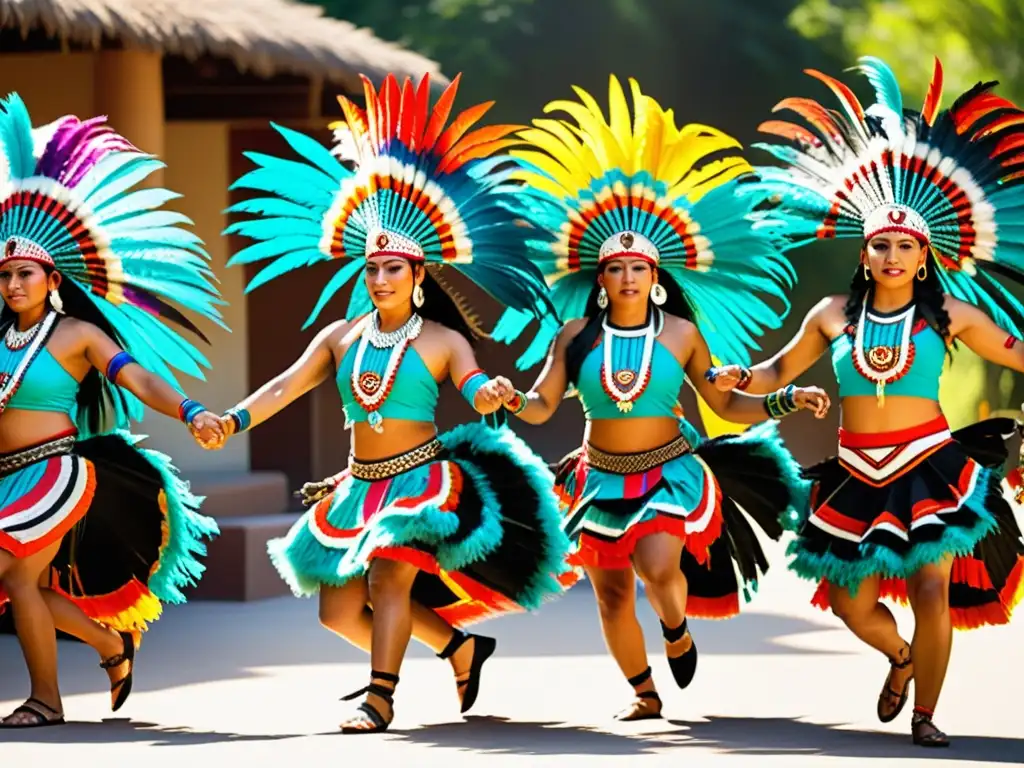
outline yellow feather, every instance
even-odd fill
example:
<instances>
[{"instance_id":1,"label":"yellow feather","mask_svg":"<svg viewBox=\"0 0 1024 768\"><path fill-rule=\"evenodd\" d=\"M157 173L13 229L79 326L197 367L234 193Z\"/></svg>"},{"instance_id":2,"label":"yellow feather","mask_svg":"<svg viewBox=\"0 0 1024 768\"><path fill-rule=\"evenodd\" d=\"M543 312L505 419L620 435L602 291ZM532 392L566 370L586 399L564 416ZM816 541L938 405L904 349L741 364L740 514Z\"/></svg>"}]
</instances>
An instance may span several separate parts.
<instances>
[{"instance_id":1,"label":"yellow feather","mask_svg":"<svg viewBox=\"0 0 1024 768\"><path fill-rule=\"evenodd\" d=\"M520 137L547 153L551 156L539 155L534 163L551 175L569 192L575 194L587 181L585 170L578 161L577 154L563 144L550 133L536 128L520 131Z\"/></svg>"},{"instance_id":2,"label":"yellow feather","mask_svg":"<svg viewBox=\"0 0 1024 768\"><path fill-rule=\"evenodd\" d=\"M509 154L513 157L532 164L539 170L550 175L554 180L536 172L525 169L518 169L513 173L513 177L525 181L532 186L545 192L560 200L565 198L573 184L573 180L562 166L545 153L529 150L510 150Z\"/></svg>"},{"instance_id":3,"label":"yellow feather","mask_svg":"<svg viewBox=\"0 0 1024 768\"><path fill-rule=\"evenodd\" d=\"M584 143L594 154L600 166L604 168L625 167L625 160L615 137L606 123L599 109L596 115L585 107L574 102L560 100L549 103L545 108L545 113L560 109L572 116L577 122L584 135Z\"/></svg>"},{"instance_id":4,"label":"yellow feather","mask_svg":"<svg viewBox=\"0 0 1024 768\"><path fill-rule=\"evenodd\" d=\"M670 187L668 194L669 200L674 200L685 195L690 202L696 202L708 192L753 170L747 161L741 157L733 157L714 162L700 169L687 174L679 183Z\"/></svg>"},{"instance_id":5,"label":"yellow feather","mask_svg":"<svg viewBox=\"0 0 1024 768\"><path fill-rule=\"evenodd\" d=\"M535 140L536 144L550 153L574 176L577 187L586 186L589 182L591 169L584 163L584 155L582 143L561 121L550 119L534 120L535 132L529 132L530 140ZM528 138L526 130L522 134L524 138Z\"/></svg>"},{"instance_id":6,"label":"yellow feather","mask_svg":"<svg viewBox=\"0 0 1024 768\"><path fill-rule=\"evenodd\" d=\"M621 168L624 173L631 175L636 172L633 134L631 130L629 111L624 92L617 78L612 74L609 83L609 125L611 133L615 138L626 162Z\"/></svg>"},{"instance_id":7,"label":"yellow feather","mask_svg":"<svg viewBox=\"0 0 1024 768\"><path fill-rule=\"evenodd\" d=\"M694 169L702 159L712 154L735 147L735 142L727 137L702 137L684 139L671 147L664 159L661 177L671 183L683 178Z\"/></svg>"}]
</instances>

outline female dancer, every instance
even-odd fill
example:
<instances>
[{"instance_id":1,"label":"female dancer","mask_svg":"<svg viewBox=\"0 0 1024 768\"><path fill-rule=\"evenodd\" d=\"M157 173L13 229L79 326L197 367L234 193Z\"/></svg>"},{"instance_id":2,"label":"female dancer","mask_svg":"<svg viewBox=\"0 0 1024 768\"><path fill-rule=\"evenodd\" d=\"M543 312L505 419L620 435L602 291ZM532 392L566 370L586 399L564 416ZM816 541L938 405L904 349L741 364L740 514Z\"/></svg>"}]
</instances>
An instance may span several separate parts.
<instances>
[{"instance_id":1,"label":"female dancer","mask_svg":"<svg viewBox=\"0 0 1024 768\"><path fill-rule=\"evenodd\" d=\"M439 383L449 377L479 414L492 414L512 391L507 379L489 379L477 366L470 340L482 332L475 314L447 276L454 269L508 306L537 314L544 323L554 322L542 275L522 255L527 230L518 224L517 186L508 183L508 158L495 155L516 126L497 126L469 131L490 105L468 109L445 127L459 78L428 111L429 81L399 83L389 75L378 94L365 78L366 111L339 96L348 123L337 134L348 139L358 169L350 170L319 144L284 128L276 128L308 164L249 154L259 166L235 185L278 195L241 202L233 210L275 217L238 223L229 229L261 241L238 253L233 264L278 257L250 283L251 288L295 267L331 259L348 259L324 290L311 317L361 268L364 279L354 286L347 318L323 329L295 364L230 410L223 421L228 437L265 421L327 378L334 378L352 434L352 454L345 472L303 489L312 507L283 539L269 542L271 559L297 596L319 593L321 623L371 654L371 684L346 699L367 694L356 715L341 724L344 733L385 731L393 717L393 694L411 632L453 664L464 713L476 700L482 664L495 649L495 640L454 629L488 616L536 606L561 589L556 577L566 572L568 541L560 529L550 470L511 432L468 423L438 437L434 419Z\"/></svg>"},{"instance_id":2,"label":"female dancer","mask_svg":"<svg viewBox=\"0 0 1024 768\"><path fill-rule=\"evenodd\" d=\"M791 269L773 247L767 229L755 230L735 192L735 178L750 172L733 139L707 126L675 127L674 118L631 82L636 116L633 128L620 82L610 78L611 121L607 124L594 98L577 90L583 103L553 102L545 111L565 110L577 124L542 119L520 135L536 148L512 152L532 168L519 175L529 186L538 225L554 235L554 243L532 241L532 255L548 278L561 317L572 318L557 335L542 373L528 394L516 393L505 406L525 422L539 425L551 417L570 384L577 389L587 420L583 447L562 462L556 488L565 505L564 528L576 542L572 563L583 566L595 589L606 642L637 698L618 718L636 720L660 717L661 701L655 689L634 604L636 573L661 621L670 668L678 685L685 689L695 674L698 653L687 628L686 617L725 618L738 614L740 585L733 570L736 560L746 593L767 565L753 531L735 505L743 506L774 539L782 534L777 515L800 504L798 467L781 446L774 426L701 444L694 428L678 415L677 397L687 376L717 414L748 425L806 408L823 418L830 404L822 390L789 388L763 398L738 394L725 397L702 378L713 354L745 354L744 342L779 319L756 290L782 300ZM728 153L721 159L706 163L711 153Z\"/></svg>"},{"instance_id":3,"label":"female dancer","mask_svg":"<svg viewBox=\"0 0 1024 768\"><path fill-rule=\"evenodd\" d=\"M776 195L781 206L767 214L788 223L795 244L828 237L856 237L862 244L848 295L826 297L808 314L798 335L775 357L752 368L730 366L709 372L722 391L742 383L748 392L767 392L793 381L828 350L838 380L842 411L838 456L809 470L815 482L811 512L796 527L792 567L801 576L821 583L813 602L836 613L858 637L890 658L891 669L877 704L882 722L894 720L906 702L912 677L916 684L912 731L914 744L945 747L950 742L932 721L949 659L953 629L1006 623L1020 595L1024 548L1011 510L1001 493L1000 471L1008 453L1000 436L1014 432L1011 419L990 420L951 434L937 399L944 359L959 341L990 362L1024 372L1024 347L1019 342L1022 306L981 268L1021 276L1020 241L1012 222L1022 201L1024 112L990 92L995 83L980 84L957 99L950 111L939 112L943 71L938 61L923 111L905 111L896 77L882 61L864 58L859 67L876 88L877 103L865 111L847 86L821 73L808 71L838 94L846 119L806 99L787 99L778 106L793 109L811 122L815 131L773 120L761 129L795 141L800 147L766 146L785 166L764 171L762 189ZM911 604L915 618L914 640L905 643L880 596ZM996 315L996 322L975 305L982 304Z\"/></svg>"},{"instance_id":4,"label":"female dancer","mask_svg":"<svg viewBox=\"0 0 1024 768\"><path fill-rule=\"evenodd\" d=\"M174 300L218 323L217 300L197 237L176 225L189 221L179 214L157 209L174 194L161 189L125 192L162 164L137 150L98 118L84 121L69 116L34 131L22 99L13 94L0 104L4 196L0 208L0 291L5 305L0 313L0 543L0 609L8 599L13 605L16 630L30 674L31 696L0 727L40 727L64 722L58 683L55 628L79 638L96 649L111 680L112 710L117 711L130 695L135 650L139 636L160 613L160 601L185 602L181 587L194 583L201 572L202 537L217 534L215 522L198 514L199 505L164 455L135 447L137 439L124 430L130 418L142 418L142 405L186 421L200 440L212 440L221 429L218 417L179 394L168 365L200 376L201 353L156 319L165 316L200 332L164 299Z\"/></svg>"}]
</instances>

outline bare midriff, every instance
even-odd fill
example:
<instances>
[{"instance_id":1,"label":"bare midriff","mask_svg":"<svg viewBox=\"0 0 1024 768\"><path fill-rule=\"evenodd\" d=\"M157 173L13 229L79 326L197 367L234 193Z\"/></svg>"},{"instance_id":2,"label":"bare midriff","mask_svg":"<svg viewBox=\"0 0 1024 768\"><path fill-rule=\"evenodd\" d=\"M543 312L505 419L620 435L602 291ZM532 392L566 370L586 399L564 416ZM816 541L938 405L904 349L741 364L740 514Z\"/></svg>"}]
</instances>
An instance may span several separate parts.
<instances>
[{"instance_id":1,"label":"bare midriff","mask_svg":"<svg viewBox=\"0 0 1024 768\"><path fill-rule=\"evenodd\" d=\"M66 413L9 409L0 416L0 454L14 453L49 441L73 431L76 425Z\"/></svg>"},{"instance_id":2,"label":"bare midriff","mask_svg":"<svg viewBox=\"0 0 1024 768\"><path fill-rule=\"evenodd\" d=\"M395 419L384 419L382 433L376 433L368 423L360 422L355 424L352 430L352 454L358 461L369 462L392 458L408 452L435 438L437 434L436 425L430 422Z\"/></svg>"},{"instance_id":3,"label":"bare midriff","mask_svg":"<svg viewBox=\"0 0 1024 768\"><path fill-rule=\"evenodd\" d=\"M896 431L918 426L934 420L943 415L939 402L930 399L908 396L885 397L884 406L880 407L875 396L852 396L841 399L841 422L844 430L857 433L875 433Z\"/></svg>"},{"instance_id":4,"label":"bare midriff","mask_svg":"<svg viewBox=\"0 0 1024 768\"><path fill-rule=\"evenodd\" d=\"M678 419L666 417L640 417L628 419L605 419L589 421L585 431L584 440L603 452L621 454L645 452L667 444L680 436L680 427Z\"/></svg>"}]
</instances>

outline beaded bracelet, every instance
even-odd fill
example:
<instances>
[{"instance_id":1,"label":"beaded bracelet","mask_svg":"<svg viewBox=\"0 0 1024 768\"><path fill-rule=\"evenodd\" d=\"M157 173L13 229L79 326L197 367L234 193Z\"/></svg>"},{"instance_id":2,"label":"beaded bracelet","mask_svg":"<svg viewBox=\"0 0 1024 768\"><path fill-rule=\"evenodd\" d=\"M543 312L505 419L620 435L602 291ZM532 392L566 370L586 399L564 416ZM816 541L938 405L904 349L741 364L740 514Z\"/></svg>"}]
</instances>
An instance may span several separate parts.
<instances>
[{"instance_id":1,"label":"beaded bracelet","mask_svg":"<svg viewBox=\"0 0 1024 768\"><path fill-rule=\"evenodd\" d=\"M231 418L234 423L234 429L235 435L247 431L251 425L251 415L247 409L235 407L227 410L224 415Z\"/></svg>"},{"instance_id":2,"label":"beaded bracelet","mask_svg":"<svg viewBox=\"0 0 1024 768\"><path fill-rule=\"evenodd\" d=\"M529 402L526 394L516 388L515 393L515 397L511 402L507 402L503 404L505 408L513 413L513 415L518 415L524 411L528 405Z\"/></svg>"},{"instance_id":3,"label":"beaded bracelet","mask_svg":"<svg viewBox=\"0 0 1024 768\"><path fill-rule=\"evenodd\" d=\"M798 408L795 402L795 386L791 384L784 388L780 388L775 392L768 394L764 399L763 404L766 411L770 417L777 420L796 412Z\"/></svg>"},{"instance_id":4,"label":"beaded bracelet","mask_svg":"<svg viewBox=\"0 0 1024 768\"><path fill-rule=\"evenodd\" d=\"M740 378L739 382L736 386L737 389L744 390L748 387L752 380L753 374L749 368L745 366L740 366ZM725 366L716 366L708 369L705 373L705 378L711 383L715 382Z\"/></svg>"},{"instance_id":5,"label":"beaded bracelet","mask_svg":"<svg viewBox=\"0 0 1024 768\"><path fill-rule=\"evenodd\" d=\"M108 381L116 384L116 379L122 369L127 365L136 362L132 356L127 351L121 351L114 356L108 363L105 375Z\"/></svg>"},{"instance_id":6,"label":"beaded bracelet","mask_svg":"<svg viewBox=\"0 0 1024 768\"><path fill-rule=\"evenodd\" d=\"M200 413L207 410L204 405L196 401L186 398L179 404L178 411L179 417L186 425L190 425L195 417Z\"/></svg>"}]
</instances>

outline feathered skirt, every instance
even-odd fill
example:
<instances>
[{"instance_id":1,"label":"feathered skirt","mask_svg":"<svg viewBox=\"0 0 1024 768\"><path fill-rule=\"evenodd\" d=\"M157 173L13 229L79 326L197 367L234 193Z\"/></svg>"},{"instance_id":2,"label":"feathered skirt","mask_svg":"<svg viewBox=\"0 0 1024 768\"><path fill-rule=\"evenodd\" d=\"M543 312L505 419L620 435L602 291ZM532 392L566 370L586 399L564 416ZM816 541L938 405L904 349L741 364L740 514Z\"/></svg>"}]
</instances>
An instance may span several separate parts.
<instances>
[{"instance_id":1,"label":"feathered skirt","mask_svg":"<svg viewBox=\"0 0 1024 768\"><path fill-rule=\"evenodd\" d=\"M823 609L829 608L829 586L845 588L855 595L864 578L881 576L881 597L907 604L907 579L922 567L953 555L949 597L953 625L960 629L1006 623L1021 596L1024 571L1024 545L1014 514L1003 492L1002 469L1008 455L1004 438L1015 431L1011 419L991 419L951 433L944 417L898 432L866 434L840 430L838 455L805 471L813 483L810 507L794 528L798 535L789 548L795 573L820 584L812 602Z\"/></svg>"},{"instance_id":2,"label":"feathered skirt","mask_svg":"<svg viewBox=\"0 0 1024 768\"><path fill-rule=\"evenodd\" d=\"M274 565L297 597L313 595L322 585L339 586L365 575L376 557L408 562L420 569L413 586L412 599L434 610L453 626L464 626L498 614L536 609L548 598L562 592L575 578L566 561L569 543L561 529L558 506L551 490L553 478L547 466L509 428L494 429L482 424L465 424L405 454L370 464L351 460L348 469L326 482L328 494L306 494L311 506L284 537L270 541L267 548Z\"/></svg>"},{"instance_id":3,"label":"feathered skirt","mask_svg":"<svg viewBox=\"0 0 1024 768\"><path fill-rule=\"evenodd\" d=\"M35 554L58 541L63 541L50 568L48 587L70 598L92 618L116 630L140 634L159 616L164 603L185 603L182 589L197 582L204 568L198 560L206 553L203 538L218 535L216 522L199 514L200 503L164 454L135 446L143 438L118 431L78 441L72 432L18 452L0 455L0 547L20 558ZM9 599L0 588L0 611Z\"/></svg>"},{"instance_id":4,"label":"feathered skirt","mask_svg":"<svg viewBox=\"0 0 1024 768\"><path fill-rule=\"evenodd\" d=\"M740 594L748 601L769 565L745 512L774 541L784 532L779 517L794 516L806 503L807 483L801 479L799 466L782 444L775 421L755 426L743 433L704 440L684 421L680 437L665 446L639 454L608 454L586 445L563 458L556 471L556 491L563 505L563 525L574 547L570 560L573 565L612 569L630 568L634 550L642 537L657 533L668 533L684 541L680 565L688 583L687 615L697 618L728 618L740 613Z\"/></svg>"}]
</instances>

